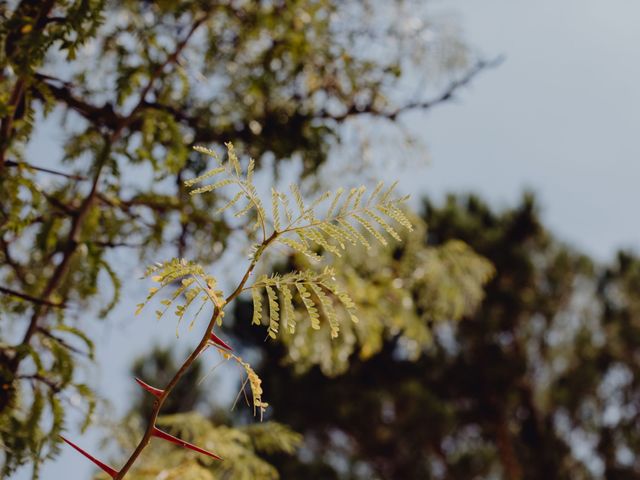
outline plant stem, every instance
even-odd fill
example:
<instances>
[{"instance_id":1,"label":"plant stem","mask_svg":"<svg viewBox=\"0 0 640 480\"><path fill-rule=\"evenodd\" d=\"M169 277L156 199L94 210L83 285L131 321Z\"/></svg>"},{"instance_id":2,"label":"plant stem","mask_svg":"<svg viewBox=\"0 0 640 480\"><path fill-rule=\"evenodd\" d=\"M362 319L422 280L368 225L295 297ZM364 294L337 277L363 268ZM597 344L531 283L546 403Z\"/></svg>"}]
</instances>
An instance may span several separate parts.
<instances>
[{"instance_id":1,"label":"plant stem","mask_svg":"<svg viewBox=\"0 0 640 480\"><path fill-rule=\"evenodd\" d=\"M164 403L174 388L203 350L207 347L209 338L215 324L222 313L222 309L216 306L214 312L208 325L206 331L198 345L181 366L173 377L166 386L161 396L155 401L153 410L148 420L147 427L143 436L136 448L115 478L115 480L121 480L134 464L139 456L149 443L153 433L159 413Z\"/></svg>"},{"instance_id":2,"label":"plant stem","mask_svg":"<svg viewBox=\"0 0 640 480\"><path fill-rule=\"evenodd\" d=\"M224 303L216 303L213 313L206 330L199 343L180 367L168 384L164 387L163 392L155 402L152 412L148 420L147 427L143 436L137 446L115 478L115 480L120 480L124 478L127 473L135 463L140 455L150 442L162 406L182 377L208 345L210 337L216 322L223 314L223 310L224 306L239 296L261 257L263 252L276 239L279 233L274 231L271 236L267 238L261 243L243 277L234 291L225 299Z\"/></svg>"}]
</instances>

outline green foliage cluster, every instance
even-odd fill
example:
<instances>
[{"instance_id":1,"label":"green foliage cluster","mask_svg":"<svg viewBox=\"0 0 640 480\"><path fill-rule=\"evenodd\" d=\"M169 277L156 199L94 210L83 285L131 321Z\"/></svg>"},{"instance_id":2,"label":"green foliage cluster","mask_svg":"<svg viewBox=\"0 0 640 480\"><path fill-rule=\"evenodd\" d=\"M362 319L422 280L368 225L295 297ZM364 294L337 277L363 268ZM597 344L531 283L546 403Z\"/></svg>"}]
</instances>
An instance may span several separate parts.
<instances>
[{"instance_id":1,"label":"green foliage cluster","mask_svg":"<svg viewBox=\"0 0 640 480\"><path fill-rule=\"evenodd\" d=\"M281 322L286 331L293 335L296 331L297 320L293 302L297 297L304 306L312 329L317 330L321 329L321 322L319 304L326 320L333 339L339 336L340 324L333 303L335 299L339 301L349 315L350 319L353 323L358 323L358 319L353 312L355 305L347 293L339 290L335 284L335 272L327 266L322 272L317 273L310 270L299 272L292 272L284 275L274 274L269 277L264 275L251 287L253 304L253 324L260 325L263 319L262 310L262 290L266 292L269 310L268 325L268 335L274 339L278 336Z\"/></svg>"},{"instance_id":2,"label":"green foliage cluster","mask_svg":"<svg viewBox=\"0 0 640 480\"><path fill-rule=\"evenodd\" d=\"M389 190L377 187L362 207L363 189L357 188L345 200L346 207L337 209L339 193L319 195L320 200L307 205L300 194L299 214L304 221L296 228L316 228L319 223L335 224L337 215L348 219L351 212L370 208L378 197L385 211L392 212L397 224L410 226L397 236L405 241L394 248L385 242L374 248L367 237L377 238L363 223L352 229L366 240L371 250L350 248L349 255L336 257L339 275L326 264L327 255L341 252L322 249L317 241L315 246L317 254L311 257L293 248L290 256L293 262L286 267L290 272L258 276L250 286L239 288L236 292L251 291L253 324L264 323L269 336L285 348L288 362L298 374L307 372L317 363L326 374L337 375L345 372L347 363L357 351L362 362L374 358L390 340L401 345L406 359L417 360L435 343L429 332L444 320L459 320L475 312L483 296L482 287L492 276L494 267L459 240L451 240L440 246L425 246L426 232L425 224L408 216L397 207L405 198L393 199ZM219 161L219 165L190 183L198 195L227 187L233 190L226 196L221 196L220 203L224 205L239 192L254 191L246 185L214 176L227 174L234 179L243 178L244 169L229 144L227 162L220 162L214 152L207 152ZM203 469L199 458L177 450L170 455L146 460L144 455L132 472L173 472L173 468L189 477L216 478L216 467ZM250 209L240 205L229 207L249 216L248 221L259 229L262 224L266 227L263 242L252 251L252 266L264 254L267 246L278 243L279 235L288 235L287 225L277 223L275 210L269 217L257 195L247 197ZM175 291L184 292L185 280L204 276L203 268L187 261L173 260L150 268L148 272L161 287L177 284ZM246 379L242 382L241 393L248 383L253 397L254 411L264 412L263 383L250 366L234 354L221 349L222 358L236 360L246 371ZM223 293L215 290L215 279L209 278L210 291L201 298L221 307L226 305ZM352 312L359 302L365 307L359 322ZM331 203L323 216L313 214L324 201ZM356 302L339 288L338 284L344 285L346 291L359 290ZM326 236L326 242L339 242L343 237L332 232ZM165 292L167 309L179 296ZM235 322L236 326L248 323L239 309ZM211 180L215 188L196 187L196 183ZM265 389L280 396L286 394L267 384ZM416 266L429 269L431 277L424 278L424 272L416 271ZM314 270L312 260L320 258L321 270ZM148 296L150 301L160 291L154 287ZM378 223L378 229L384 231L391 225ZM272 198L283 198L281 193L274 190ZM187 421L179 414L175 425ZM203 438L181 430L189 438ZM282 385L282 379L270 378L277 385ZM182 311L175 311L176 317L181 320ZM376 253L365 257L357 252ZM283 406L275 406L276 416ZM359 274L372 275L369 280ZM299 392L302 397L312 392ZM382 272L377 277L372 271ZM295 220L292 214L289 223Z\"/></svg>"},{"instance_id":3,"label":"green foliage cluster","mask_svg":"<svg viewBox=\"0 0 640 480\"><path fill-rule=\"evenodd\" d=\"M318 332L302 331L295 335L281 338L287 353L283 361L300 374L317 365L325 375L334 376L346 372L355 353L363 361L377 354L391 338L403 344L403 355L411 359L417 359L433 342L433 329L443 322L455 322L475 312L484 297L484 286L495 273L492 264L476 253L464 242L453 239L441 245L425 245L427 224L417 216L411 219L414 229L403 233L403 243L396 245L377 245L368 250L358 250L332 262L332 267L341 272L338 280L339 289L348 292L363 321L344 323L340 341L332 341L329 329L323 326ZM292 265L302 268L309 263L303 257L297 256L292 259Z\"/></svg>"},{"instance_id":4,"label":"green foliage cluster","mask_svg":"<svg viewBox=\"0 0 640 480\"><path fill-rule=\"evenodd\" d=\"M273 480L280 478L275 467L266 461L263 457L276 454L291 455L299 447L302 437L283 425L272 422L265 422L232 428L214 425L210 420L196 413L182 413L160 417L159 424L162 428L188 441L217 452L226 460L222 462L190 454L185 455L182 450L158 442L145 452L137 465L129 474L127 478L134 480L151 480L160 477L169 480L214 480L230 478L244 480L262 479ZM133 417L127 424L119 426L119 438L121 447L125 450L132 450L135 446L133 440L141 435L141 429ZM96 480L110 478L104 474L96 476Z\"/></svg>"}]
</instances>

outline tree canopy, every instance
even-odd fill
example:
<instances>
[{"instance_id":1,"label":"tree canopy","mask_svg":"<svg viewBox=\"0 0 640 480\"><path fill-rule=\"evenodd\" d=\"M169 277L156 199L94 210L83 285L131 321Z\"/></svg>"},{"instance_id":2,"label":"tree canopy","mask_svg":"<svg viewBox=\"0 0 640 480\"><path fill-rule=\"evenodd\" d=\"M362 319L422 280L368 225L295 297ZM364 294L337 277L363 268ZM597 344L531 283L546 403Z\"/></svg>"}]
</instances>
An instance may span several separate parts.
<instances>
[{"instance_id":1,"label":"tree canopy","mask_svg":"<svg viewBox=\"0 0 640 480\"><path fill-rule=\"evenodd\" d=\"M316 172L340 143L345 126L361 117L378 118L403 138L401 117L405 111L428 109L448 99L488 64L475 60L457 33L426 17L419 2L342 2L332 1L204 2L200 1L158 2L79 0L22 0L0 4L0 195L0 307L2 339L0 346L0 424L5 472L57 455L57 435L64 426L66 393L74 392L85 398L87 422L91 421L94 403L90 388L76 380L77 359L92 356L93 342L86 334L79 311L105 317L119 301L122 279L112 252L124 249L142 256L171 244L180 256L208 263L215 262L237 225L210 213L219 196L189 196L183 180L202 174L207 166L191 147L204 144L215 149L230 141L255 159L257 172L283 160L300 159L304 175ZM38 132L55 124L63 138L45 157L34 155ZM411 97L401 95L407 82L419 82ZM415 20L408 29L404 21L409 10ZM469 254L462 245L451 246L463 255Z\"/></svg>"}]
</instances>

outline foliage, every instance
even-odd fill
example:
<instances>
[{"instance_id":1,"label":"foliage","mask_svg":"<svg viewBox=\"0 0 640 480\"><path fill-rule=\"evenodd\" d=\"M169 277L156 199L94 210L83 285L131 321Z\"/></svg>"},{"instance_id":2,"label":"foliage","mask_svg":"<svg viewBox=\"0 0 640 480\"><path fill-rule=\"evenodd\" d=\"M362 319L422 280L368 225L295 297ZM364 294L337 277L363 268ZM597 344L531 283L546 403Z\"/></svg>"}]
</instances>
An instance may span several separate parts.
<instances>
[{"instance_id":1,"label":"foliage","mask_svg":"<svg viewBox=\"0 0 640 480\"><path fill-rule=\"evenodd\" d=\"M249 206L232 204L229 208L250 216L249 222L259 229L265 227L262 242L253 249L248 273L270 246L296 228L297 233L323 225L334 225L343 219L343 225L327 232L323 242L316 242L314 256L304 255L294 248L289 257L299 262L288 265L293 271L258 276L251 286L243 287L250 275L245 275L240 285L227 297L215 289L216 279L197 281L206 275L201 267L190 262L175 259L150 268L147 273L160 286L151 289L147 301L152 300L165 287L177 283L175 291L184 294L185 288L198 281L198 295L206 290L199 285L209 285L207 294L201 296L202 300L223 308L238 292L252 292L252 315L240 315L235 324L264 323L269 337L285 345L295 368L302 372L319 362L331 375L344 371L346 360L355 350L353 342L345 338L345 331L352 335L352 325L364 325L357 333L362 338L361 358L369 357L378 352L385 339L402 337L406 341L419 342L419 351L432 345L423 335L434 323L471 314L482 298L482 287L492 274L492 266L459 241L451 241L438 248L422 246L426 232L425 225L411 218L397 207L405 200L391 198L392 190L378 186L364 203L364 189L356 188L340 203L341 192L321 195L308 206L295 186L291 190L299 211L299 217L285 213L287 223L276 220L279 202L269 217L258 195L246 195L257 190L246 179L243 168L232 147L228 145L228 160L222 163L214 152L198 149L216 159L218 166L188 184L197 194L213 192L226 187L231 189L228 195L219 199L224 208L240 192ZM369 240L380 236L377 230L371 231L364 224L351 225L345 220L371 209L373 205L390 214L398 225L406 226L401 256L385 242L374 248ZM200 478L198 458L184 452L175 452L170 456L154 456L152 461L142 456L136 471L171 472L174 467L186 478ZM377 259L388 258L389 265L367 261L354 250L350 255L340 257L339 272L350 277L349 281L341 280L327 263L326 253L340 254L344 237L334 232L346 230L345 224L351 226L352 238L362 237ZM224 359L237 361L247 372L239 396L249 383L255 411L263 412L267 405L262 399L262 382L248 363L226 349L218 349ZM365 307L370 300L377 302L367 308L365 320L359 322L352 312L358 306L345 292L352 286L360 290L358 299ZM175 315L180 323L184 312L184 305L191 297L188 293L178 302L178 294L165 292L165 310L177 302ZM403 298L405 290L418 299L424 296L424 302L416 301L423 310L400 323L399 319L412 312ZM389 294L370 299L366 293L367 288L384 290ZM431 271L428 277L414 270L419 260ZM399 287L396 282L402 278L411 285L408 289ZM273 189L271 198L286 199L285 195ZM210 181L214 188L195 186L202 181ZM319 259L320 270L312 270L312 259ZM321 216L316 214L326 200L329 204ZM392 226L378 221L380 230L387 231ZM386 273L377 277L371 274L372 268ZM397 312L397 304L404 304L405 312ZM190 391L199 391L192 378ZM305 316L310 328L301 328ZM333 349L339 351L340 355L326 355ZM335 304L342 305L341 316L335 308ZM347 285L343 291L337 284ZM314 355L324 349L324 355ZM214 469L206 475L216 475ZM214 315L213 320L224 320ZM312 351L301 351L304 346Z\"/></svg>"},{"instance_id":2,"label":"foliage","mask_svg":"<svg viewBox=\"0 0 640 480\"><path fill-rule=\"evenodd\" d=\"M159 320L168 309L177 303L174 313L180 323L194 301L199 295L203 304L210 303L214 311L199 343L163 388L152 387L138 378L138 383L143 389L157 398L150 413L143 435L121 469L117 470L103 463L69 440L64 440L100 468L109 476L117 480L124 478L132 468L139 467L138 459L154 436L221 461L219 455L160 430L158 416L167 398L203 352L210 347L216 347L225 360L234 360L243 368L246 376L240 391L248 384L251 393L254 415L259 412L261 419L268 405L263 399L262 381L248 362L233 352L229 346L213 333L214 325L223 326L224 308L242 293L252 274L268 247L279 242L287 246L286 237L295 231L303 242L308 231L315 232L310 237L317 245L339 254L331 242L336 242L345 248L341 241L348 230L351 237L360 238L368 245L367 235L386 243L382 234L362 216L367 215L374 219L380 228L399 240L402 239L381 215L385 215L408 229L412 229L412 225L400 208L406 199L392 197L395 184L384 191L382 183L378 184L364 204L362 199L366 189L362 187L354 188L341 204L341 189L333 195L327 191L306 207L298 187L292 186L291 190L299 209L299 215L296 219L287 207L286 196L272 188L273 210L271 218L267 215L252 179L254 161L250 158L246 174L231 143L227 147L227 162L222 162L213 151L202 148L197 149L216 159L220 165L185 183L190 187L218 175L224 175L214 183L192 189L193 195L209 193L232 185L247 201L247 206L237 207L242 216L253 211L256 227L262 230L262 240L253 247L250 262L243 277L233 291L225 297L224 292L216 289L217 279L207 274L201 265L184 259L175 259L152 266L146 272L146 276L160 286L151 288L145 301L138 305L137 313L141 313L147 304L154 301L159 293L172 284L178 284L174 292L167 295L159 302L164 308L155 312ZM328 278L331 272L326 268L320 276L308 271L292 272L282 276L260 277L248 288L255 292L260 289L266 290L269 303L269 332L274 336L279 324L279 307L275 288L282 290L287 284L296 286L313 325L320 322L320 316L313 295L322 307L323 315L327 318L332 338L337 337L339 329L337 317L328 294L331 294L350 310L355 306L346 293L338 291ZM246 460L247 474L277 476L277 471L259 461L253 466ZM179 466L172 475L201 476L192 463L185 467ZM320 220L316 211L328 198L332 198L328 211ZM283 204L288 223L283 228L279 218L279 201ZM289 299L282 306L289 316L296 315L293 303ZM254 303L254 322L259 324L261 301ZM223 208L233 210L237 193ZM358 222L359 229L348 222L353 218ZM194 317L203 309L201 305ZM351 313L351 321L357 318ZM380 213L373 213L374 207Z\"/></svg>"},{"instance_id":3,"label":"foliage","mask_svg":"<svg viewBox=\"0 0 640 480\"><path fill-rule=\"evenodd\" d=\"M281 425L273 422L268 422L233 428L222 426L216 426L206 418L196 413L184 413L160 417L159 424L175 435L211 449L221 454L225 461L221 462L190 454L184 455L183 451L162 444L154 445L140 460L140 464L127 476L133 480L151 480L159 477L167 479L213 480L230 478L237 479L276 479L280 478L276 469L263 458L264 455L283 454L292 455L300 444L302 436ZM131 420L121 436L123 448L135 448L130 439L140 437L140 429L135 427L135 421ZM98 475L96 479L107 479L106 475Z\"/></svg>"},{"instance_id":4,"label":"foliage","mask_svg":"<svg viewBox=\"0 0 640 480\"><path fill-rule=\"evenodd\" d=\"M451 240L437 246L425 246L426 224L418 218L411 218L414 230L403 234L403 243L392 246L377 245L368 251L360 250L334 261L332 266L341 273L338 281L339 289L348 292L363 321L345 323L339 341L333 341L328 328L322 328L319 332L301 331L296 335L285 336L281 339L287 353L283 361L299 373L304 373L316 364L325 375L334 376L346 371L354 354L364 360L376 355L391 338L402 344L403 355L411 359L417 359L433 342L433 330L441 324L459 320L475 312L484 297L484 286L493 274L493 267L487 260L477 254L466 244L458 240ZM304 258L297 256L291 259L294 266L302 266L308 263Z\"/></svg>"},{"instance_id":5,"label":"foliage","mask_svg":"<svg viewBox=\"0 0 640 480\"><path fill-rule=\"evenodd\" d=\"M393 92L417 70L458 75L470 66L466 47L454 32L426 19L410 32L404 30L405 7L420 17L420 5L386 4L382 9L374 2L301 1L273 2L158 2L83 0L18 1L0 3L0 231L0 313L2 317L0 419L4 445L3 462L8 473L20 465L56 454L53 441L63 424L68 397L79 392L90 407L89 391L75 377L90 317L106 316L119 301L123 264L113 260L125 248L143 256L171 244L178 253L208 265L224 250L233 226L226 217L209 215L218 196L189 196L182 180L201 174L206 166L190 146L233 141L254 156L258 172L265 158L301 158L306 175L323 163L342 135L343 126L362 117L378 118L393 129L396 141L402 134L398 120L405 111L427 109L447 99L483 67L473 68L432 100L421 95L407 99ZM38 146L37 133L44 128L58 133L44 156ZM363 41L396 52L372 57L358 49ZM52 415L57 419L52 430L40 420ZM72 312L92 312L80 318Z\"/></svg>"}]
</instances>

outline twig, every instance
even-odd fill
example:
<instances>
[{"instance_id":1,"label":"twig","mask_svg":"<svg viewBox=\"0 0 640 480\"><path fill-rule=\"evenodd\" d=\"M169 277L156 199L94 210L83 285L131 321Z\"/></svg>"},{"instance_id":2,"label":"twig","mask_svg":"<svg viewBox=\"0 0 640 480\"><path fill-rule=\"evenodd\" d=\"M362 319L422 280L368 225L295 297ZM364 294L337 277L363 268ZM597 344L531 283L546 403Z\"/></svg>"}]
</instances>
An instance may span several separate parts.
<instances>
[{"instance_id":1,"label":"twig","mask_svg":"<svg viewBox=\"0 0 640 480\"><path fill-rule=\"evenodd\" d=\"M133 243L121 241L120 242L114 241L88 241L87 244L91 244L107 248L117 248L121 247L136 248L140 248L145 246L145 243Z\"/></svg>"},{"instance_id":2,"label":"twig","mask_svg":"<svg viewBox=\"0 0 640 480\"><path fill-rule=\"evenodd\" d=\"M1 293L23 299L33 303L44 305L55 308L66 308L66 303L54 302L46 299L40 298L21 292L11 289L6 287L0 286L0 293Z\"/></svg>"},{"instance_id":3,"label":"twig","mask_svg":"<svg viewBox=\"0 0 640 480\"><path fill-rule=\"evenodd\" d=\"M55 175L61 176L70 179L80 181L86 181L87 177L81 175L71 174L43 167L36 166L25 162L19 162L11 160L5 160L5 166L10 167L25 167L42 172L49 173Z\"/></svg>"},{"instance_id":4,"label":"twig","mask_svg":"<svg viewBox=\"0 0 640 480\"><path fill-rule=\"evenodd\" d=\"M363 106L351 105L344 113L337 115L333 115L326 111L321 112L320 117L341 122L352 116L358 115L367 114L394 120L401 114L407 111L419 109L424 110L432 108L451 99L459 89L467 85L481 72L489 68L494 68L498 66L503 62L504 58L501 56L491 60L483 60L479 61L461 78L452 82L441 94L431 100L410 102L393 110L380 110L372 103Z\"/></svg>"},{"instance_id":5,"label":"twig","mask_svg":"<svg viewBox=\"0 0 640 480\"><path fill-rule=\"evenodd\" d=\"M49 379L39 374L31 374L29 375L21 375L17 377L18 379L36 381L43 383L49 387L54 393L60 392L60 385Z\"/></svg>"},{"instance_id":6,"label":"twig","mask_svg":"<svg viewBox=\"0 0 640 480\"><path fill-rule=\"evenodd\" d=\"M63 339L53 334L48 330L42 327L39 327L38 330L40 332L45 336L55 341L67 349L73 352L87 357L92 357L89 353L79 349L70 344Z\"/></svg>"},{"instance_id":7,"label":"twig","mask_svg":"<svg viewBox=\"0 0 640 480\"><path fill-rule=\"evenodd\" d=\"M132 467L142 452L149 443L154 431L160 411L164 403L182 377L198 357L202 351L207 348L211 334L216 323L219 318L224 315L223 308L237 297L242 292L245 285L256 266L261 256L262 252L273 242L277 239L278 233L274 231L275 232L261 243L245 273L235 290L222 302L215 304L215 308L206 330L199 343L181 366L173 377L164 388L161 395L157 398L148 421L147 427L143 436L137 446L124 465L114 478L114 480L121 480Z\"/></svg>"}]
</instances>

